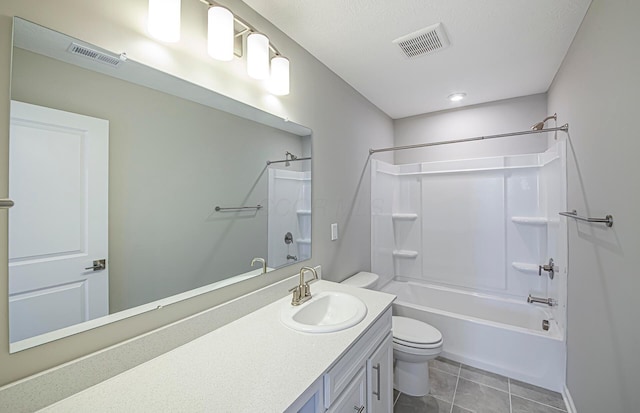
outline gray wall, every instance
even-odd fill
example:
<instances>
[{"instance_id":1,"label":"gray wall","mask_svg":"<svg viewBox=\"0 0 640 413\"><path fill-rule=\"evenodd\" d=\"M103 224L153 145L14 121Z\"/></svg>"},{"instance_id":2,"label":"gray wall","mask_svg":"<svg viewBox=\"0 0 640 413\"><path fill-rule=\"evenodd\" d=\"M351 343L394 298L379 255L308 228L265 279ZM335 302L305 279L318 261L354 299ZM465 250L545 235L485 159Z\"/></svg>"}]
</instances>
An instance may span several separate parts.
<instances>
[{"instance_id":1,"label":"gray wall","mask_svg":"<svg viewBox=\"0 0 640 413\"><path fill-rule=\"evenodd\" d=\"M504 100L399 119L394 120L395 145L399 146L426 143L527 130L535 123L547 117L546 93L524 97ZM395 164L402 164L453 159L462 159L541 152L548 148L544 134L504 138L432 147L395 152ZM547 126L554 126L553 120Z\"/></svg>"},{"instance_id":2,"label":"gray wall","mask_svg":"<svg viewBox=\"0 0 640 413\"><path fill-rule=\"evenodd\" d=\"M568 206L582 214L594 216L614 215L614 226L610 230L603 226L569 222L568 339L567 385L579 413L626 413L640 411L640 337L638 295L640 291L640 191L638 187L640 142L637 131L640 64L640 24L640 2L633 0L594 0L549 92L548 108L570 124L570 144L568 151Z\"/></svg>"},{"instance_id":3,"label":"gray wall","mask_svg":"<svg viewBox=\"0 0 640 413\"><path fill-rule=\"evenodd\" d=\"M90 71L14 47L11 99L109 120L110 129L109 152L109 309L112 313L180 293L254 269L250 265L252 257L267 257L267 183L266 160L283 158L286 150L301 155L304 138L163 93ZM215 213L214 206L265 205L264 209L254 213Z\"/></svg>"},{"instance_id":4,"label":"gray wall","mask_svg":"<svg viewBox=\"0 0 640 413\"><path fill-rule=\"evenodd\" d=\"M291 61L291 95L278 98L266 93L261 84L250 79L246 74L243 59L228 63L215 61L206 56L206 7L196 1L183 1L183 40L176 45L162 45L148 38L145 27L147 0L115 0L108 2L81 2L70 0L43 2L32 0L5 0L0 3L0 126L0 189L0 196L7 194L8 177L9 95L11 40L11 16L16 15L116 52L126 51L131 58L277 115L307 126L313 130L313 242L312 259L303 265L322 264L325 279L340 280L357 271L370 268L369 245L370 234L368 148L393 145L393 126L391 120L307 52L238 0L220 1L268 36ZM6 213L0 212L0 311L0 385L7 383L133 337L286 277L292 272L286 269L188 300L184 302L11 355L8 351L7 298L7 226ZM340 228L340 240L330 242L330 225L336 221Z\"/></svg>"}]
</instances>

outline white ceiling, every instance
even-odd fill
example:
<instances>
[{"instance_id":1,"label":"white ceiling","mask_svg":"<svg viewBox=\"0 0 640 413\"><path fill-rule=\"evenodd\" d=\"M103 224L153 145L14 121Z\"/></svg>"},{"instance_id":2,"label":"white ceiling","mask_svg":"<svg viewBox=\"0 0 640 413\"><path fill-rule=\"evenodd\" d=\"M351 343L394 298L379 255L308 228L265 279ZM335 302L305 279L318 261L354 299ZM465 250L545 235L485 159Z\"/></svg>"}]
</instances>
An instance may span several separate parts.
<instances>
[{"instance_id":1,"label":"white ceiling","mask_svg":"<svg viewBox=\"0 0 640 413\"><path fill-rule=\"evenodd\" d=\"M393 119L479 103L546 92L552 81L592 0L307 0L306 0L243 0L327 66ZM392 41L399 37L438 23L442 22L451 43L450 48L408 60ZM466 92L468 97L460 103L451 103L446 97L455 92Z\"/></svg>"}]
</instances>

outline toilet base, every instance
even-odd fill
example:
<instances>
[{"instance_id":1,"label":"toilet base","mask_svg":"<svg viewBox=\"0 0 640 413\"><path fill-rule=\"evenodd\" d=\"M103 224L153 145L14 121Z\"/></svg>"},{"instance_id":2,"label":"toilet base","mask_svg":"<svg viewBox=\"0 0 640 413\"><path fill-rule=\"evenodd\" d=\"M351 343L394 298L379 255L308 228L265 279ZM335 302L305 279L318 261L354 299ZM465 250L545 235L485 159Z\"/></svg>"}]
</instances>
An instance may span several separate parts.
<instances>
[{"instance_id":1,"label":"toilet base","mask_svg":"<svg viewBox=\"0 0 640 413\"><path fill-rule=\"evenodd\" d=\"M421 363L407 362L396 359L394 365L394 388L400 392L408 395L420 397L429 394L430 385L429 380L429 370L427 362Z\"/></svg>"}]
</instances>

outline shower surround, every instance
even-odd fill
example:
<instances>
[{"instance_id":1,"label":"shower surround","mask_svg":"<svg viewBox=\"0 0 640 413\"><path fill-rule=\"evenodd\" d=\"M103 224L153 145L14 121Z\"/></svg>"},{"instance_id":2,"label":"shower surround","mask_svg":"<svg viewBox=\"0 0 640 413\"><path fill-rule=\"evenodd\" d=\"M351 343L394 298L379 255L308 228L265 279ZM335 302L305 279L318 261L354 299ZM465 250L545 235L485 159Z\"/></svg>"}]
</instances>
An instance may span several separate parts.
<instances>
[{"instance_id":1,"label":"shower surround","mask_svg":"<svg viewBox=\"0 0 640 413\"><path fill-rule=\"evenodd\" d=\"M399 165L372 160L372 271L382 276L381 289L396 294L395 313L420 319L438 328L444 334L444 353L447 357L554 390L561 390L565 380L565 340L567 259L566 220L557 213L566 210L566 142L558 142L544 153ZM553 299L553 306L526 303L529 295ZM554 261L554 277L539 267L548 263L551 257Z\"/></svg>"}]
</instances>

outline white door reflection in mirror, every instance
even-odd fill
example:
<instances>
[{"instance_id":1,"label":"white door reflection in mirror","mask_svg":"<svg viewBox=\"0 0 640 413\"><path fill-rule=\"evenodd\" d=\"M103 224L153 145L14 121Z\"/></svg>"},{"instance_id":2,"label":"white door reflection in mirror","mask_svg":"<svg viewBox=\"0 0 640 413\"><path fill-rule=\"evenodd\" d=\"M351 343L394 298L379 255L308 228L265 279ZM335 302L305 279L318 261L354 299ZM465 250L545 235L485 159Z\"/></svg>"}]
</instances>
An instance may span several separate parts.
<instances>
[{"instance_id":1,"label":"white door reflection in mirror","mask_svg":"<svg viewBox=\"0 0 640 413\"><path fill-rule=\"evenodd\" d=\"M92 270L94 260L106 259L108 251L108 177L109 121L24 103L12 100L11 105L9 194L17 206L9 213L9 295L10 339L12 343L108 314L108 268Z\"/></svg>"}]
</instances>

